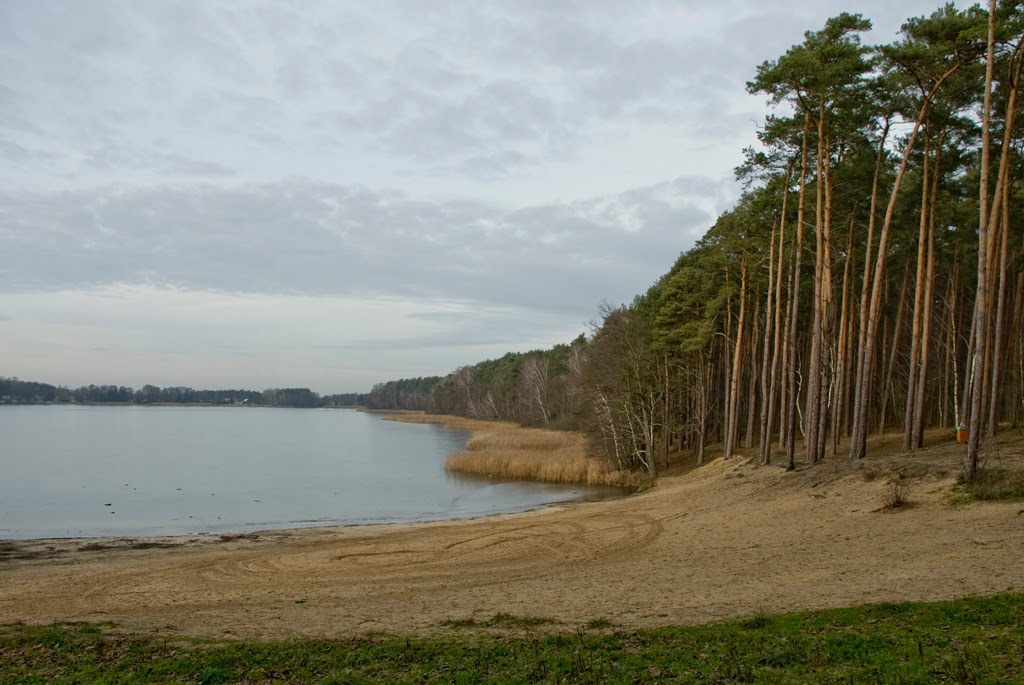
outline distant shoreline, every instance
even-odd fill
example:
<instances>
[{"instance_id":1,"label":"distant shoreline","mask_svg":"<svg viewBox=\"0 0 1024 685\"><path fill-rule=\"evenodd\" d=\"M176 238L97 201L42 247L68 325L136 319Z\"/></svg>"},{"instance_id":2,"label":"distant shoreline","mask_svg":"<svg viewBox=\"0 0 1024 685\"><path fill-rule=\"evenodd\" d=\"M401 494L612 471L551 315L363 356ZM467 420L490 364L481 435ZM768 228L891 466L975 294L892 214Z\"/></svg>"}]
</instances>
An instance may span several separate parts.
<instances>
[{"instance_id":1,"label":"distant shoreline","mask_svg":"<svg viewBox=\"0 0 1024 685\"><path fill-rule=\"evenodd\" d=\"M0 407L7 406L87 406L110 407L128 406L151 407L202 407L225 408L278 408L301 409L351 409L362 410L361 405L327 405L312 407L250 403L223 403L201 402L151 402L147 403L129 402L34 402L32 403L0 403ZM365 410L372 412L380 412L384 410Z\"/></svg>"}]
</instances>

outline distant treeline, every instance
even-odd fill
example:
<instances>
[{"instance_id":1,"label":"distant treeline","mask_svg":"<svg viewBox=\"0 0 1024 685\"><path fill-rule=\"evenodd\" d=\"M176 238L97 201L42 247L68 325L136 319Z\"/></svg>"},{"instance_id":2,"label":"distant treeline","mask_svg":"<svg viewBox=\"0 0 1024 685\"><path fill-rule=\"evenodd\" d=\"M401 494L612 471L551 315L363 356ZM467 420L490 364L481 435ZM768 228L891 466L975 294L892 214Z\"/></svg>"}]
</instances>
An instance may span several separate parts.
<instances>
[{"instance_id":1,"label":"distant treeline","mask_svg":"<svg viewBox=\"0 0 1024 685\"><path fill-rule=\"evenodd\" d=\"M375 385L366 400L366 407L378 409L422 410L434 413L456 415L485 420L514 421L526 425L543 425L571 428L581 428L581 403L580 384L585 352L588 344L583 334L569 344L559 344L550 349L506 354L499 358L459 368L445 377L429 377L397 380Z\"/></svg>"},{"instance_id":2,"label":"distant treeline","mask_svg":"<svg viewBox=\"0 0 1024 685\"><path fill-rule=\"evenodd\" d=\"M432 394L435 387L442 379L436 376L394 380L374 385L369 394L365 396L365 406L372 409L395 410L408 410L423 411L432 409Z\"/></svg>"},{"instance_id":3,"label":"distant treeline","mask_svg":"<svg viewBox=\"0 0 1024 685\"><path fill-rule=\"evenodd\" d=\"M486 420L506 420L528 425L554 425L565 428L578 428L580 417L580 378L587 340L581 335L571 343L555 345L552 349L506 354L499 358L459 368L441 380L432 393L432 411Z\"/></svg>"},{"instance_id":4,"label":"distant treeline","mask_svg":"<svg viewBox=\"0 0 1024 685\"><path fill-rule=\"evenodd\" d=\"M246 405L293 407L356 406L364 405L367 395L363 393L344 393L321 396L307 388L274 388L261 391L236 389L218 390L197 390L189 387L179 386L162 388L154 385L146 385L139 389L115 385L90 385L72 389L65 386L0 377L0 404L90 403L157 404L164 403L187 404Z\"/></svg>"}]
</instances>

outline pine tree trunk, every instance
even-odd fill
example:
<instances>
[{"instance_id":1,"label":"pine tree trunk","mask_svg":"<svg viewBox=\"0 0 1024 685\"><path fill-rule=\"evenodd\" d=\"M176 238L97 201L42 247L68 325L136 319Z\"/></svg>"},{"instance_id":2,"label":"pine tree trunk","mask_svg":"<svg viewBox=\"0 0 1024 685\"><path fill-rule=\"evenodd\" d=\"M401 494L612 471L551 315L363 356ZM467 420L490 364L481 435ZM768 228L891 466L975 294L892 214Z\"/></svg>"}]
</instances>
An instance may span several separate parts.
<instances>
[{"instance_id":1,"label":"pine tree trunk","mask_svg":"<svg viewBox=\"0 0 1024 685\"><path fill-rule=\"evenodd\" d=\"M819 462L818 444L820 397L821 393L822 311L822 290L824 250L824 204L823 193L825 185L823 174L824 160L824 109L822 105L818 114L815 188L816 192L815 221L815 258L811 337L809 354L808 381L805 415L805 455L808 465Z\"/></svg>"},{"instance_id":2,"label":"pine tree trunk","mask_svg":"<svg viewBox=\"0 0 1024 685\"><path fill-rule=\"evenodd\" d=\"M1010 188L1008 163L1016 112L1016 104L1023 60L1019 59L1020 44L1015 53L1016 63L1007 99L1004 136L1000 162L999 181L996 188L1001 200L1001 215L1002 237L1000 254L999 285L995 316L994 349L987 435L992 436L997 432L999 417L999 393L1001 382L1001 371L1003 336L1003 323L1006 292L1009 235L1010 230L1009 215Z\"/></svg>"},{"instance_id":3,"label":"pine tree trunk","mask_svg":"<svg viewBox=\"0 0 1024 685\"><path fill-rule=\"evenodd\" d=\"M1018 274L1016 288L1014 292L1015 305L1014 310L1014 322L1010 329L1010 338L1016 341L1017 362L1015 371L1016 381L1014 392L1012 423L1013 428L1018 427L1020 420L1020 412L1024 404L1024 270Z\"/></svg>"},{"instance_id":4,"label":"pine tree trunk","mask_svg":"<svg viewBox=\"0 0 1024 685\"><path fill-rule=\"evenodd\" d=\"M933 192L929 222L927 263L921 338L920 363L918 374L916 394L912 444L915 449L922 447L923 443L925 394L926 390L933 300L935 248L935 201ZM938 152L936 158L936 187L938 176Z\"/></svg>"},{"instance_id":5,"label":"pine tree trunk","mask_svg":"<svg viewBox=\"0 0 1024 685\"><path fill-rule=\"evenodd\" d=\"M840 410L840 437L849 437L851 417L850 411L852 398L851 388L854 377L854 366L856 339L857 335L855 313L855 292L856 286L853 278L851 278L847 314L847 330L845 346L845 366L843 374L844 381L843 385L842 402ZM853 257L856 248L850 247L851 274L855 267L855 261ZM853 226L851 225L850 230L852 235ZM851 244L856 245L855 241Z\"/></svg>"},{"instance_id":6,"label":"pine tree trunk","mask_svg":"<svg viewBox=\"0 0 1024 685\"><path fill-rule=\"evenodd\" d=\"M790 177L792 166L792 162L787 169L779 229L778 248L778 257L774 289L775 295L774 308L770 303L766 315L772 318L770 325L772 340L772 354L770 360L770 371L767 383L767 392L762 391L763 402L761 438L761 463L766 465L770 462L776 398L776 379L780 361L780 349L782 338L781 320L782 308L782 279L784 259L785 229ZM763 374L768 368L769 356L768 343L768 332L766 328Z\"/></svg>"},{"instance_id":7,"label":"pine tree trunk","mask_svg":"<svg viewBox=\"0 0 1024 685\"><path fill-rule=\"evenodd\" d=\"M951 402L950 394L954 392L956 353L955 320L956 288L958 265L958 258L954 255L952 273L948 281L945 305L947 314L946 331L944 375L944 382L941 413L941 427L946 428L950 427L948 412Z\"/></svg>"},{"instance_id":8,"label":"pine tree trunk","mask_svg":"<svg viewBox=\"0 0 1024 685\"><path fill-rule=\"evenodd\" d=\"M669 452L671 436L670 423L670 408L671 398L670 391L669 364L668 353L663 353L664 373L664 395L662 403L662 427L663 437L662 444L663 468L667 469L669 465Z\"/></svg>"},{"instance_id":9,"label":"pine tree trunk","mask_svg":"<svg viewBox=\"0 0 1024 685\"><path fill-rule=\"evenodd\" d=\"M782 348L780 381L779 385L780 391L780 399L778 408L780 419L779 442L778 447L779 451L784 451L788 443L789 426L787 409L789 405L788 384L790 364L790 353L789 334L792 311L792 299L788 291L787 298L784 323L781 336ZM790 284L790 291L792 286L794 267L794 261L791 257L786 282Z\"/></svg>"},{"instance_id":10,"label":"pine tree trunk","mask_svg":"<svg viewBox=\"0 0 1024 685\"><path fill-rule=\"evenodd\" d=\"M904 317L903 313L907 291L909 272L904 272L899 301L895 317L894 333L890 352L886 366L887 370L882 389L882 395L880 403L879 432L884 435L886 427L886 412L889 393L895 366Z\"/></svg>"},{"instance_id":11,"label":"pine tree trunk","mask_svg":"<svg viewBox=\"0 0 1024 685\"><path fill-rule=\"evenodd\" d=\"M754 316L751 321L752 331L748 347L750 351L750 370L748 374L749 380L747 403L747 415L746 432L743 446L748 449L753 446L754 425L755 419L758 368L757 351L757 343L759 334L760 306L760 299L756 296L755 301L756 305Z\"/></svg>"},{"instance_id":12,"label":"pine tree trunk","mask_svg":"<svg viewBox=\"0 0 1024 685\"><path fill-rule=\"evenodd\" d=\"M731 457L735 447L738 425L738 407L739 389L742 372L742 349L745 324L746 288L747 267L745 260L741 264L740 307L733 357L731 380L729 391L729 410L724 454L726 458Z\"/></svg>"},{"instance_id":13,"label":"pine tree trunk","mask_svg":"<svg viewBox=\"0 0 1024 685\"><path fill-rule=\"evenodd\" d=\"M866 427L867 398L870 391L871 377L870 372L873 361L867 357L868 348L867 343L868 321L872 279L872 254L877 213L877 204L879 187L885 154L885 147L891 125L890 119L886 117L885 122L878 146L872 184L867 237L865 244L865 254L858 323L858 339L853 396L853 412L851 424L851 456L854 456L854 442L857 438L857 428L860 424L862 414L864 414L864 424Z\"/></svg>"},{"instance_id":14,"label":"pine tree trunk","mask_svg":"<svg viewBox=\"0 0 1024 685\"><path fill-rule=\"evenodd\" d=\"M850 266L853 260L853 223L852 214L847 234L846 256L843 273L843 286L841 298L841 308L839 328L839 337L837 353L835 395L832 407L831 425L832 443L832 455L835 456L837 452L844 392L847 348L846 350L848 320L847 311L849 299L850 283Z\"/></svg>"},{"instance_id":15,"label":"pine tree trunk","mask_svg":"<svg viewBox=\"0 0 1024 685\"><path fill-rule=\"evenodd\" d=\"M765 402L766 412L762 425L762 448L761 461L764 465L770 463L771 457L771 449L776 408L779 366L782 362L782 342L783 338L782 323L782 293L785 235L785 211L783 211L780 227L778 246L778 255L776 273L776 295L774 309L770 314L773 318L772 349L770 360L767 401ZM786 195L788 198L788 173ZM784 198L783 206L785 209L786 203Z\"/></svg>"},{"instance_id":16,"label":"pine tree trunk","mask_svg":"<svg viewBox=\"0 0 1024 685\"><path fill-rule=\"evenodd\" d=\"M827 159L823 166L823 180L825 199L825 205L823 231L823 266L821 296L821 315L819 379L819 400L816 455L815 464L824 459L827 433L829 404L832 399L832 358L835 316L835 311L833 292L831 231L833 212L833 191L831 183L830 163ZM825 148L827 156L831 148L831 138L827 134Z\"/></svg>"},{"instance_id":17,"label":"pine tree trunk","mask_svg":"<svg viewBox=\"0 0 1024 685\"><path fill-rule=\"evenodd\" d=\"M970 320L971 324L968 338L967 353L964 365L964 382L961 393L960 403L958 407L960 421L958 425L968 428L968 418L971 401L971 395L973 387L974 369L974 353L976 341L976 325L977 321L976 306L971 310Z\"/></svg>"},{"instance_id":18,"label":"pine tree trunk","mask_svg":"<svg viewBox=\"0 0 1024 685\"><path fill-rule=\"evenodd\" d=\"M723 444L723 448L728 456L729 425L731 427L731 416L730 412L731 404L731 382L732 364L729 346L732 341L732 319L731 296L726 301L726 318L725 335L721 343L721 354L723 371L722 406L721 421L719 425L719 441ZM728 271L725 282L729 282Z\"/></svg>"},{"instance_id":19,"label":"pine tree trunk","mask_svg":"<svg viewBox=\"0 0 1024 685\"><path fill-rule=\"evenodd\" d=\"M917 376L920 357L921 325L925 273L929 199L929 172L930 130L925 128L922 173L922 186L914 296L911 324L911 341L904 423L903 450L908 451L918 448L913 437L915 432L913 419L915 415Z\"/></svg>"},{"instance_id":20,"label":"pine tree trunk","mask_svg":"<svg viewBox=\"0 0 1024 685\"><path fill-rule=\"evenodd\" d=\"M958 63L941 75L925 98L905 147L903 156L894 181L880 235L878 251L872 284L871 300L868 312L864 351L861 363L863 368L861 379L863 383L867 382L874 349L874 340L877 330L883 278L887 253L887 244L895 208L902 182L920 127L928 112L932 100L944 81L960 67ZM855 410L855 424L851 442L850 452L851 458L857 459L864 458L866 451L867 425L867 395L863 390L858 393L858 401Z\"/></svg>"},{"instance_id":21,"label":"pine tree trunk","mask_svg":"<svg viewBox=\"0 0 1024 685\"><path fill-rule=\"evenodd\" d=\"M791 310L788 335L788 399L786 413L787 437L786 435L787 469L791 470L795 468L795 441L796 405L798 401L796 386L796 334L798 318L801 261L803 245L803 226L807 169L807 139L811 117L806 113L802 135L801 154L801 174L799 186L796 248L794 254L793 276L790 297Z\"/></svg>"},{"instance_id":22,"label":"pine tree trunk","mask_svg":"<svg viewBox=\"0 0 1024 685\"><path fill-rule=\"evenodd\" d=\"M974 353L974 374L972 384L971 411L967 447L964 466L964 479L971 482L977 474L978 456L981 443L983 383L985 369L977 368L984 363L985 352L988 346L988 233L989 229L988 204L990 151L989 146L995 37L995 0L989 0L989 11L985 86L982 118L982 133L979 236L978 267L975 316L976 339Z\"/></svg>"}]
</instances>

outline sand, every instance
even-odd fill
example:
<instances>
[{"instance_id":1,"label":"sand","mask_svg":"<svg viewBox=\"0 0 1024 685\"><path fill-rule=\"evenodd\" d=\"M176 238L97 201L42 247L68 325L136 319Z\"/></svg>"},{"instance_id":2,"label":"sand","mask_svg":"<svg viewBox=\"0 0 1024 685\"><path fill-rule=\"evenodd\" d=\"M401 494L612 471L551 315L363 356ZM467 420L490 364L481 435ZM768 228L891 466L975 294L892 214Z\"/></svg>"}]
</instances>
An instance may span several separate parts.
<instances>
[{"instance_id":1,"label":"sand","mask_svg":"<svg viewBox=\"0 0 1024 685\"><path fill-rule=\"evenodd\" d=\"M483 621L499 612L552 619L554 629L568 629L594 619L606 619L623 628L696 623L766 612L828 608L891 600L933 600L1024 588L1024 503L949 503L960 447L945 445L909 458L878 458L851 465L843 459L791 473L750 464L746 458L720 459L690 473L662 478L651 491L617 500L567 505L531 513L454 522L304 530L247 535L125 540L60 540L0 543L0 622L111 621L125 631L211 637L351 636L374 631L414 635L450 631L447 621L472 618ZM888 487L886 472L895 467L915 476L912 507L895 511L880 510ZM1010 434L999 438L989 452L1012 462L1024 454L1024 439Z\"/></svg>"}]
</instances>

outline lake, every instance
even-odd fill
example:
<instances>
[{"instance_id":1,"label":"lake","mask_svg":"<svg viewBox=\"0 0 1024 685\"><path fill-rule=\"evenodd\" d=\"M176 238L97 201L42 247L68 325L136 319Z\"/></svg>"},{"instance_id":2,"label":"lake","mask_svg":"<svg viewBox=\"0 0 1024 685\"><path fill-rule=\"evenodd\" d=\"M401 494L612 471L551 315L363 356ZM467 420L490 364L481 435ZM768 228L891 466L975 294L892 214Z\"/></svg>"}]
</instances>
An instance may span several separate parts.
<instances>
[{"instance_id":1,"label":"lake","mask_svg":"<svg viewBox=\"0 0 1024 685\"><path fill-rule=\"evenodd\" d=\"M439 426L385 422L381 416L344 409L313 409L46 405L42 406L0 406L0 539L82 536L138 536L236 532L309 526L439 520L528 510L561 501L616 496L622 490L553 484L499 482L453 476L442 469L445 457L463 447L469 434Z\"/></svg>"}]
</instances>

